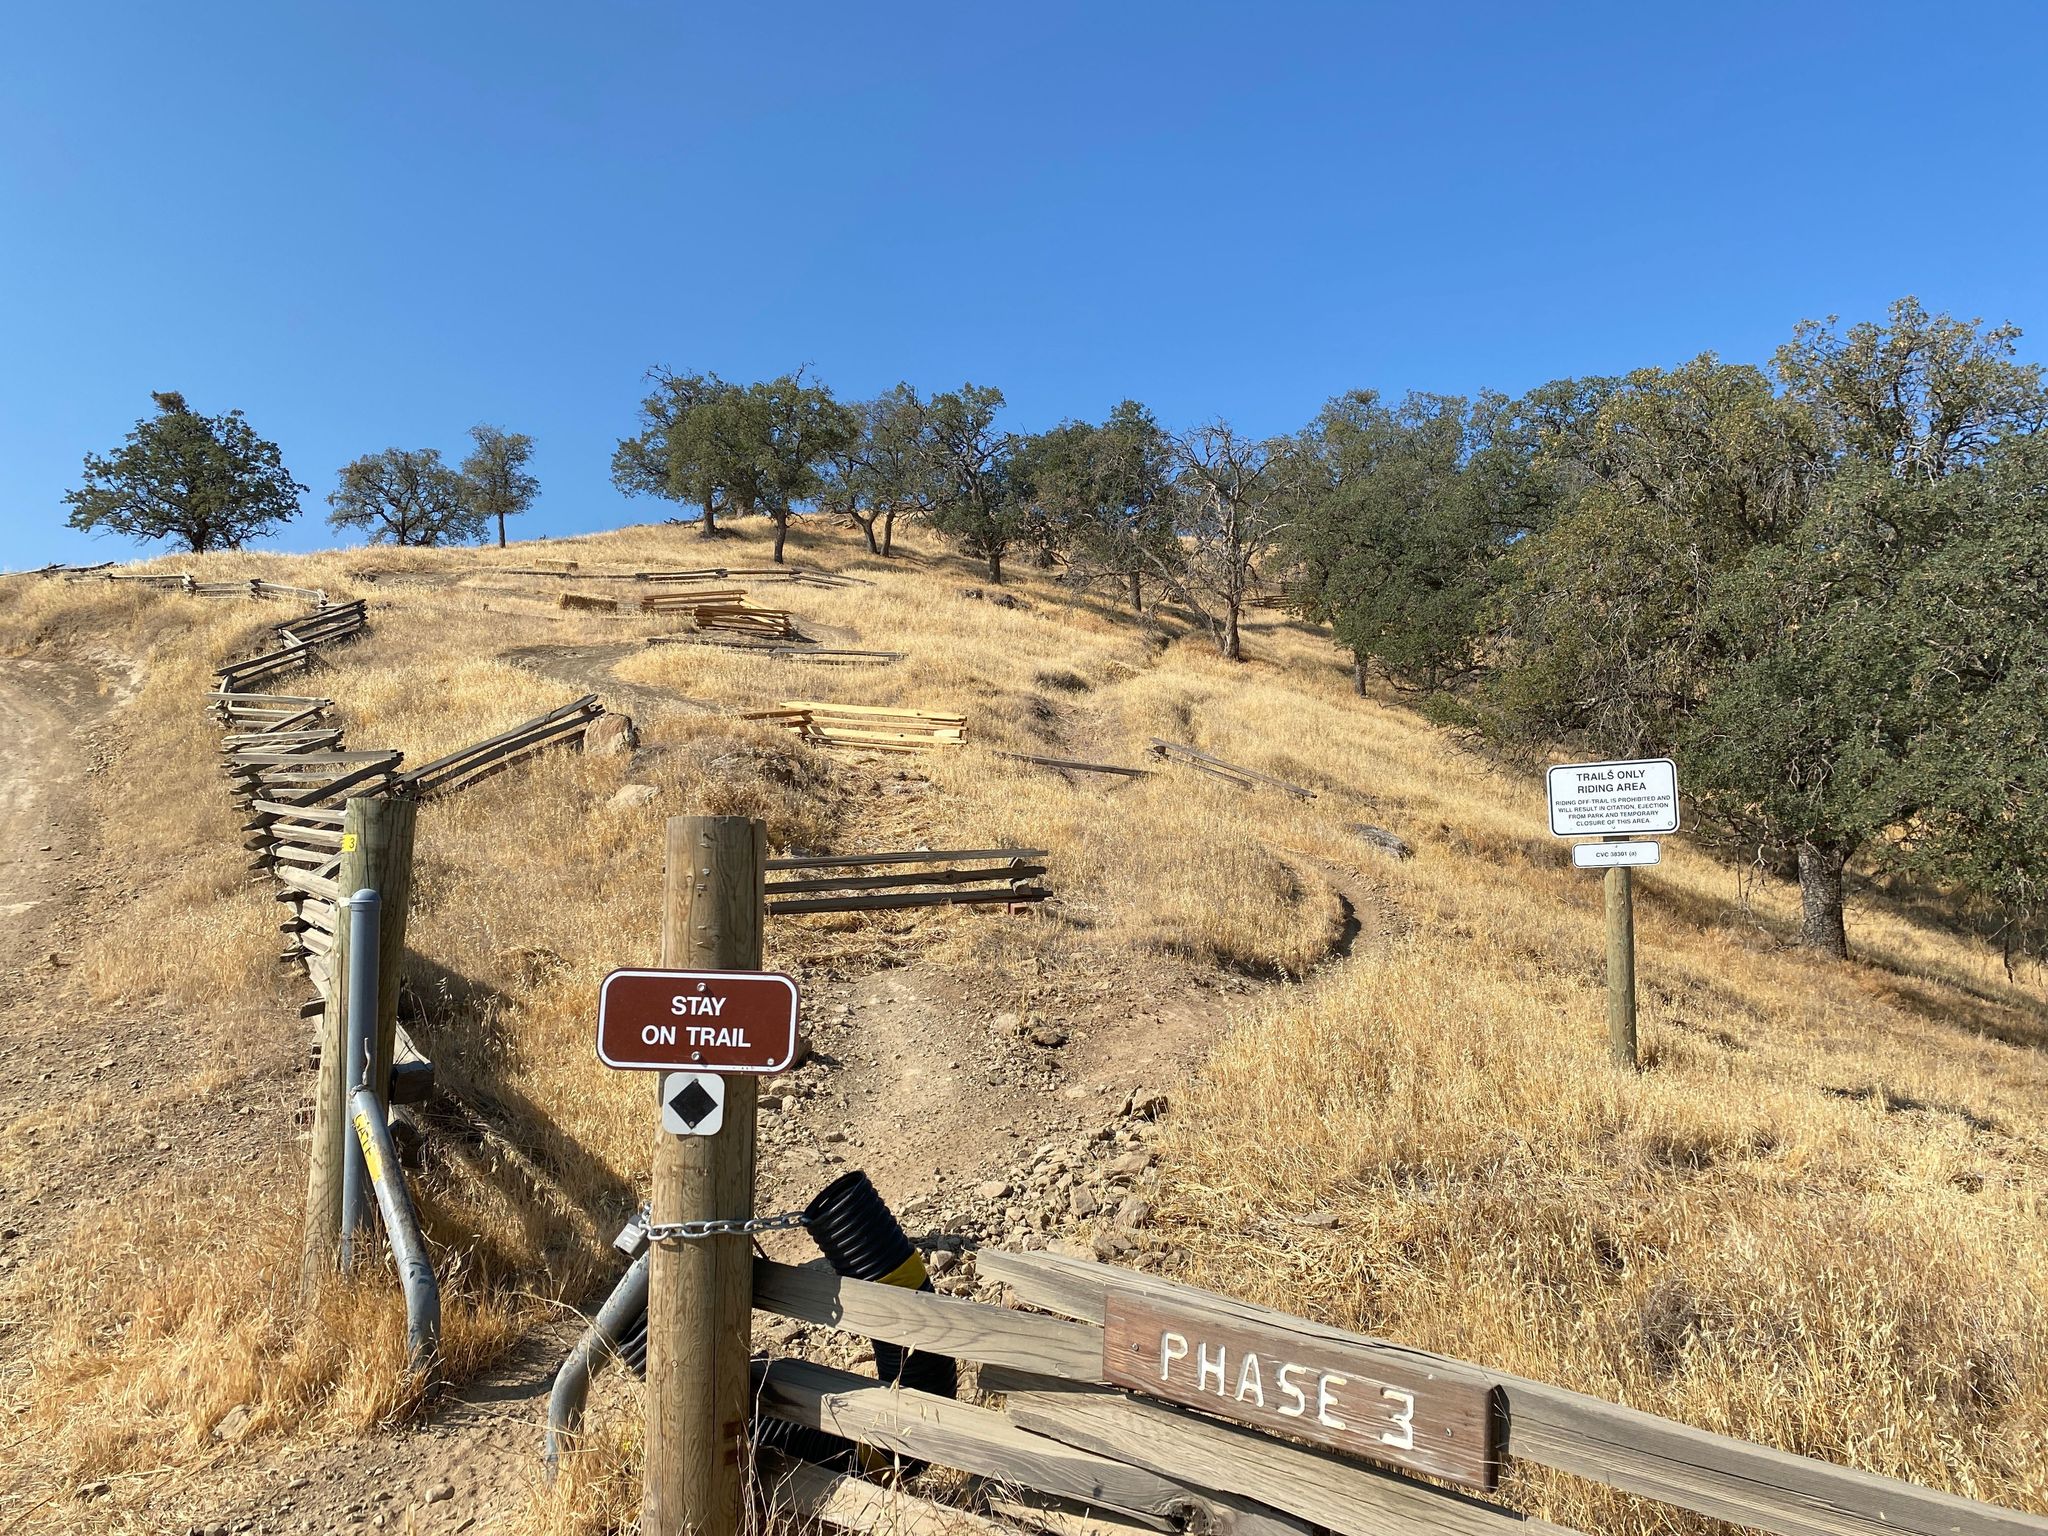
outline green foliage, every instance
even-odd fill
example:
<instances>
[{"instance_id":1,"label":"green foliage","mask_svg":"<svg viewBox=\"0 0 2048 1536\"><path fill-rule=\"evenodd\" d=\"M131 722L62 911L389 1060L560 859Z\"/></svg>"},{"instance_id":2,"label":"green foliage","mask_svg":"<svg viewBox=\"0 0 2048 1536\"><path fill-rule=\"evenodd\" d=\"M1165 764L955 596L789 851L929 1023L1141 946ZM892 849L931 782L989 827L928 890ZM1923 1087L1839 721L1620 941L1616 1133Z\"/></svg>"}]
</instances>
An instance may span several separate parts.
<instances>
[{"instance_id":1,"label":"green foliage","mask_svg":"<svg viewBox=\"0 0 2048 1536\"><path fill-rule=\"evenodd\" d=\"M1944 872L2007 913L2009 933L2040 911L2032 870L2048 847L2048 830L2032 810L2042 785L2031 747L2048 651L2036 637L2047 553L2035 531L2048 507L2034 435L2048 409L2038 370L2013 361L2014 331L1928 314L1910 298L1894 306L1889 326L1804 323L1774 361L1777 380L1705 357L1680 370L1632 373L1561 430L1545 432L1537 459L1569 499L1512 551L1510 582L1497 606L1500 666L1487 691L1497 719L1526 741L1567 740L1599 754L1671 753L1679 759L1699 830L1801 872L1808 942L1841 951L1840 869L1852 854Z\"/></svg>"},{"instance_id":2,"label":"green foliage","mask_svg":"<svg viewBox=\"0 0 2048 1536\"><path fill-rule=\"evenodd\" d=\"M727 406L735 419L734 446L750 453L750 460L737 471L752 487L754 503L775 522L773 560L782 563L789 518L797 504L810 501L824 490L823 468L858 439L862 427L859 413L836 400L824 386L806 383L800 372L750 386Z\"/></svg>"},{"instance_id":3,"label":"green foliage","mask_svg":"<svg viewBox=\"0 0 2048 1536\"><path fill-rule=\"evenodd\" d=\"M170 539L192 552L237 548L297 516L304 487L285 471L277 445L256 436L238 409L211 418L194 412L178 392L154 392L157 416L139 421L119 449L109 456L86 455L83 486L66 494L70 526L142 540Z\"/></svg>"},{"instance_id":4,"label":"green foliage","mask_svg":"<svg viewBox=\"0 0 2048 1536\"><path fill-rule=\"evenodd\" d=\"M1034 530L1046 559L1064 559L1079 580L1112 580L1123 588L1134 611L1143 610L1143 583L1151 572L1176 569L1182 557L1176 529L1172 442L1147 408L1126 399L1100 427L1070 420L1019 445L1019 471L1036 513Z\"/></svg>"},{"instance_id":5,"label":"green foliage","mask_svg":"<svg viewBox=\"0 0 2048 1536\"><path fill-rule=\"evenodd\" d=\"M1000 389L967 383L958 390L936 394L917 407L917 477L927 488L928 522L970 554L985 561L991 582L1001 583L1003 558L1030 528L1034 508L1016 469L1017 438L996 428L996 414L1006 402Z\"/></svg>"},{"instance_id":6,"label":"green foliage","mask_svg":"<svg viewBox=\"0 0 2048 1536\"><path fill-rule=\"evenodd\" d=\"M1358 391L1331 401L1301 439L1300 455L1310 471L1300 513L1288 527L1284 543L1294 562L1290 596L1304 616L1330 624L1337 640L1353 652L1359 681L1374 660L1406 685L1430 692L1473 673L1479 661L1480 614L1513 523L1527 513L1519 485L1527 460L1492 435L1500 403L1490 400L1475 410L1461 399L1412 394L1391 410L1371 391Z\"/></svg>"},{"instance_id":7,"label":"green foliage","mask_svg":"<svg viewBox=\"0 0 2048 1536\"><path fill-rule=\"evenodd\" d=\"M657 386L640 404L641 433L619 442L612 463L612 481L623 493L655 495L700 508L700 532L707 538L716 534L716 517L735 497L734 470L744 468L744 459L733 447L734 400L742 391L711 373L676 374L658 368L649 375ZM736 494L752 497L756 489L745 475ZM751 500L738 510L752 510Z\"/></svg>"},{"instance_id":8,"label":"green foliage","mask_svg":"<svg viewBox=\"0 0 2048 1536\"><path fill-rule=\"evenodd\" d=\"M525 469L534 449L533 439L527 434L509 433L494 426L480 424L469 431L475 446L460 466L464 506L481 521L495 520L499 547L506 545L505 518L528 511L539 492L539 481Z\"/></svg>"},{"instance_id":9,"label":"green foliage","mask_svg":"<svg viewBox=\"0 0 2048 1536\"><path fill-rule=\"evenodd\" d=\"M330 524L338 529L364 529L368 542L427 547L478 541L486 533L486 520L465 501L463 476L443 463L439 450L387 450L355 460L341 468L337 489L329 494Z\"/></svg>"},{"instance_id":10,"label":"green foliage","mask_svg":"<svg viewBox=\"0 0 2048 1536\"><path fill-rule=\"evenodd\" d=\"M717 532L717 515L765 513L776 523L774 558L781 562L789 517L797 505L819 494L825 485L820 470L853 441L861 426L856 414L833 399L828 389L805 382L801 372L742 387L710 374L655 371L656 390L641 402L642 433L619 443L613 459L613 484L628 494L653 494L700 507L700 530L707 538Z\"/></svg>"},{"instance_id":11,"label":"green foliage","mask_svg":"<svg viewBox=\"0 0 2048 1536\"><path fill-rule=\"evenodd\" d=\"M893 534L898 517L930 514L936 504L936 490L920 447L923 427L922 402L908 383L901 383L879 397L852 408L857 419L857 430L826 457L824 484L819 495L826 511L845 517L863 532L870 553L885 556L893 554Z\"/></svg>"}]
</instances>

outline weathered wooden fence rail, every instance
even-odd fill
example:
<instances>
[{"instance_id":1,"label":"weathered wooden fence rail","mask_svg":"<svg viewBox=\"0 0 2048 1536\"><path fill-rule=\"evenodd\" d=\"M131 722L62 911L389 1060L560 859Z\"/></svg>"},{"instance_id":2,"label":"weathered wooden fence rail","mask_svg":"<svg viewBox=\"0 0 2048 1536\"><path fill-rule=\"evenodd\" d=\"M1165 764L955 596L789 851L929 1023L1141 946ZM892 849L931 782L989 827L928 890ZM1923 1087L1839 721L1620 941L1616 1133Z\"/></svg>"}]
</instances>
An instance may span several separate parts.
<instances>
[{"instance_id":1,"label":"weathered wooden fence rail","mask_svg":"<svg viewBox=\"0 0 2048 1536\"><path fill-rule=\"evenodd\" d=\"M1585 1395L1307 1321L1152 1276L1061 1255L980 1250L977 1269L1032 1311L841 1278L826 1269L755 1261L755 1308L915 1350L977 1362L987 1407L951 1401L806 1362L776 1360L756 1369L760 1412L896 1455L966 1471L994 1485L976 1529L1061 1528L1060 1518L1108 1521L1096 1531L1176 1528L1231 1532L1337 1532L1344 1536L1565 1534L1566 1528L1410 1474L1441 1453L1417 1432L1442 1420L1430 1392L1495 1403L1493 1458L1543 1466L1698 1515L1778 1536L2043 1536L2048 1520L1706 1431ZM836 1519L832 1509L936 1520L942 1512L886 1488L853 1494L844 1471L810 1467L782 1495L843 1529L944 1529ZM1383 1405L1391 1392L1394 1409L1370 1459L1315 1443L1356 1427L1337 1418L1336 1403ZM1149 1330L1135 1336L1176 1373L1167 1383L1126 1369L1134 1317ZM1044 1512L1046 1495L1082 1507L1060 1516ZM1279 1404L1281 1433L1259 1425L1268 1404ZM1344 1361L1350 1377L1322 1369Z\"/></svg>"},{"instance_id":2,"label":"weathered wooden fence rail","mask_svg":"<svg viewBox=\"0 0 2048 1536\"><path fill-rule=\"evenodd\" d=\"M1162 760L1181 764L1244 789L1249 789L1262 785L1280 790L1298 799L1313 800L1317 796L1312 790L1225 760L1186 744L1173 742L1151 737L1149 752Z\"/></svg>"},{"instance_id":3,"label":"weathered wooden fence rail","mask_svg":"<svg viewBox=\"0 0 2048 1536\"><path fill-rule=\"evenodd\" d=\"M399 785L420 799L470 785L551 747L579 743L605 711L595 695L587 695L574 702L524 722L504 732L434 760L399 776Z\"/></svg>"},{"instance_id":4,"label":"weathered wooden fence rail","mask_svg":"<svg viewBox=\"0 0 2048 1536\"><path fill-rule=\"evenodd\" d=\"M1046 850L1017 848L989 850L916 850L772 859L764 866L773 877L763 886L769 915L870 910L890 910L953 905L1007 904L1043 901L1053 893L1037 881L1048 873ZM874 874L857 873L869 869L886 871Z\"/></svg>"}]
</instances>

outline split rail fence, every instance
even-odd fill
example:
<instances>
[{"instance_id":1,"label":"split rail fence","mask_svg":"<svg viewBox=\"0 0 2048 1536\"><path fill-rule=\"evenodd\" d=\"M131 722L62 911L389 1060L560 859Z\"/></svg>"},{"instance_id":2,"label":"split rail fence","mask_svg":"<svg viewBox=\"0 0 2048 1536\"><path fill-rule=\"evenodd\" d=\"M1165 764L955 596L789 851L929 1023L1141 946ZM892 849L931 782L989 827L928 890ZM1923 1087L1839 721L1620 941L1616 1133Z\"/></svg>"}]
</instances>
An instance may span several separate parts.
<instances>
[{"instance_id":1,"label":"split rail fence","mask_svg":"<svg viewBox=\"0 0 2048 1536\"><path fill-rule=\"evenodd\" d=\"M1513 1532L1569 1534L1567 1527L1511 1511L1482 1497L1519 1463L1570 1474L1630 1495L1773 1536L2043 1536L2048 1520L1725 1436L1582 1394L1304 1320L1155 1277L1061 1255L980 1250L977 1269L1029 1310L838 1277L828 1269L755 1261L755 1308L922 1352L977 1362L984 1407L798 1360L756 1362L758 1412L906 1460L953 1468L980 1480L982 1516L939 1507L855 1476L851 1467L763 1457L764 1495L844 1529L1092 1532L1340 1533L1344 1536L1507 1536Z\"/></svg>"},{"instance_id":2,"label":"split rail fence","mask_svg":"<svg viewBox=\"0 0 2048 1536\"><path fill-rule=\"evenodd\" d=\"M1040 882L1048 872L1046 849L1015 848L990 850L918 850L767 859L766 908L769 915L907 909L955 905L1020 904L1044 901L1053 893Z\"/></svg>"}]
</instances>

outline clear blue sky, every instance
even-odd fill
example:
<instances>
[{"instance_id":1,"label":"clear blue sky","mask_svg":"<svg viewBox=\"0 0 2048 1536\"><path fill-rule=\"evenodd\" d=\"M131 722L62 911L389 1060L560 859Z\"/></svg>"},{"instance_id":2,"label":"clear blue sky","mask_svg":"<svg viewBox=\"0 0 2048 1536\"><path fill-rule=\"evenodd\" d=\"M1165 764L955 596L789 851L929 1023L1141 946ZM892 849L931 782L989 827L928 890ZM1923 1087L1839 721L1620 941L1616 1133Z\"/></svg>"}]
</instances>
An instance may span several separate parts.
<instances>
[{"instance_id":1,"label":"clear blue sky","mask_svg":"<svg viewBox=\"0 0 2048 1536\"><path fill-rule=\"evenodd\" d=\"M653 363L759 378L808 362L843 396L980 381L1003 387L1020 430L1141 398L1175 427L1222 415L1255 432L1290 430L1345 387L1520 390L1553 377L1680 361L1704 349L1761 361L1803 315L1877 316L1894 296L2048 331L2042 99L2048 14L2040 5L1481 5L933 4L50 4L10 8L0 43L0 567L132 556L134 547L64 530L61 500L87 451L111 449L163 388L210 412L240 405L312 491L284 547L329 545L323 497L346 459L392 445L459 452L477 420L533 433L544 496L526 531L562 533L649 519L674 509L613 492L607 465Z\"/></svg>"}]
</instances>

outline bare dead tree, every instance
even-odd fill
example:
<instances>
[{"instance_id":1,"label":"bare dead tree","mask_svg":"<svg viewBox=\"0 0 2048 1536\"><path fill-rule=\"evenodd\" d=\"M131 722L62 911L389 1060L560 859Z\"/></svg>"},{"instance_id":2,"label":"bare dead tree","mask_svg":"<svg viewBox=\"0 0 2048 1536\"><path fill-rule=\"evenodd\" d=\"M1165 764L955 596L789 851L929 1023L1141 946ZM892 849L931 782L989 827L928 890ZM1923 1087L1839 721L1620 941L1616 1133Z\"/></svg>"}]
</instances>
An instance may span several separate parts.
<instances>
[{"instance_id":1,"label":"bare dead tree","mask_svg":"<svg viewBox=\"0 0 2048 1536\"><path fill-rule=\"evenodd\" d=\"M1203 622L1223 659L1241 660L1240 624L1243 608L1257 581L1259 563L1286 525L1296 501L1296 457L1287 439L1250 439L1220 420L1177 437L1173 445L1174 477L1180 501L1180 538L1176 549L1152 551L1147 557L1161 583Z\"/></svg>"}]
</instances>

